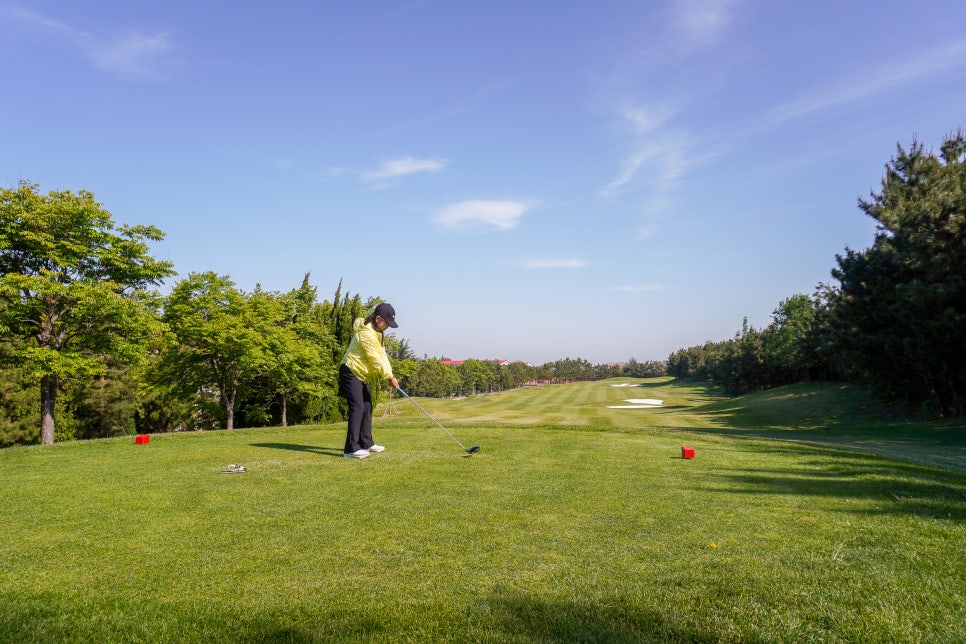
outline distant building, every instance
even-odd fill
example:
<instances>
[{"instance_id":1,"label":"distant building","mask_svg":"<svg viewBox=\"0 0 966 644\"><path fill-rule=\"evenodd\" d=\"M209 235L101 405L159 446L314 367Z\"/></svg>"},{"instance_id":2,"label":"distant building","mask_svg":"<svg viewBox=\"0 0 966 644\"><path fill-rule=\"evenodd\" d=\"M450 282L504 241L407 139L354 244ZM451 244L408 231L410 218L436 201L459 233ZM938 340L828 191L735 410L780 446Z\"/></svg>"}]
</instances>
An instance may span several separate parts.
<instances>
[{"instance_id":1,"label":"distant building","mask_svg":"<svg viewBox=\"0 0 966 644\"><path fill-rule=\"evenodd\" d=\"M460 360L444 359L439 362L446 366L459 366L463 364L466 360ZM510 361L501 359L499 360L482 360L480 362L495 363L499 366L506 366L510 364ZM528 367L532 365L527 364Z\"/></svg>"}]
</instances>

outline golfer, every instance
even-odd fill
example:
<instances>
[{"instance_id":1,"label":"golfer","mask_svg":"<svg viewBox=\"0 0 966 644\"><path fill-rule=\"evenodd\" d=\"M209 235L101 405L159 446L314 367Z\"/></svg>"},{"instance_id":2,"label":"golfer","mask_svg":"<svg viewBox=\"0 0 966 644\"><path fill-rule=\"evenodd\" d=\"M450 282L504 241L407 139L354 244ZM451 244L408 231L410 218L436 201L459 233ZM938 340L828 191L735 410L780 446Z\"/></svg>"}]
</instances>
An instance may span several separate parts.
<instances>
[{"instance_id":1,"label":"golfer","mask_svg":"<svg viewBox=\"0 0 966 644\"><path fill-rule=\"evenodd\" d=\"M364 459L372 452L383 452L385 447L375 444L372 435L372 400L368 382L378 377L388 381L395 390L400 386L394 375L383 344L383 332L388 328L398 328L393 307L388 303L380 303L366 319L356 318L353 326L354 334L349 344L339 369L340 393L348 402L348 427L343 457Z\"/></svg>"}]
</instances>

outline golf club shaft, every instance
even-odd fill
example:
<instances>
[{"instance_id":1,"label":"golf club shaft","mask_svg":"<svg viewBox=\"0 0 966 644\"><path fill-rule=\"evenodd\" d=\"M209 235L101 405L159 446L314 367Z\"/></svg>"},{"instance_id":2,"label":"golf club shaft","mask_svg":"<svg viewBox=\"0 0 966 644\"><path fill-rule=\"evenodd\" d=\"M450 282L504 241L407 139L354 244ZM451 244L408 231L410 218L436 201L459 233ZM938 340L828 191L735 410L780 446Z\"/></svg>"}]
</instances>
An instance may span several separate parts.
<instances>
[{"instance_id":1,"label":"golf club shaft","mask_svg":"<svg viewBox=\"0 0 966 644\"><path fill-rule=\"evenodd\" d=\"M454 436L447 430L420 405L401 388L397 388L398 392L408 399L454 441L465 451L469 452L469 450Z\"/></svg>"}]
</instances>

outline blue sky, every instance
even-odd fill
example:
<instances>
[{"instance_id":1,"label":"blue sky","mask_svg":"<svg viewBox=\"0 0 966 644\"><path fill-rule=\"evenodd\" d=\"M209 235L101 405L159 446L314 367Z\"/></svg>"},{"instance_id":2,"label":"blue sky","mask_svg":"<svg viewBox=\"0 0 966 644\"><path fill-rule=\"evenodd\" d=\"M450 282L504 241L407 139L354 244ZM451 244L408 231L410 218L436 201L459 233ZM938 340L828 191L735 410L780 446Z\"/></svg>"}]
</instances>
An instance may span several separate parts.
<instances>
[{"instance_id":1,"label":"blue sky","mask_svg":"<svg viewBox=\"0 0 966 644\"><path fill-rule=\"evenodd\" d=\"M678 348L734 337L744 319L761 328L782 300L830 281L836 252L871 245L874 225L857 207L857 199L878 189L886 161L915 137L932 149L966 122L966 4L960 0L812 2L732 0L578 1L225 2L112 0L0 1L0 56L6 71L0 110L0 184L13 188L22 177L49 189L90 190L120 223L156 225L168 235L153 254L173 262L180 275L209 270L230 276L241 289L293 290L308 271L321 299L329 299L341 278L346 291L389 299L396 308L400 335L419 356L547 361L580 357L595 362L661 360Z\"/></svg>"}]
</instances>

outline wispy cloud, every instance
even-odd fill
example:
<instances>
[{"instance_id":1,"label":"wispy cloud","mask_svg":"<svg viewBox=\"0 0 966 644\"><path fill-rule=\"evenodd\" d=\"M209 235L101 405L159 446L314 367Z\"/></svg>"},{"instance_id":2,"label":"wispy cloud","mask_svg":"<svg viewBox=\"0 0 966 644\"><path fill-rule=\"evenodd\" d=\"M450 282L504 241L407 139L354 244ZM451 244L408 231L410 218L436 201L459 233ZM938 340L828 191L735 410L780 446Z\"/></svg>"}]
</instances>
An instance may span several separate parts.
<instances>
[{"instance_id":1,"label":"wispy cloud","mask_svg":"<svg viewBox=\"0 0 966 644\"><path fill-rule=\"evenodd\" d=\"M959 40L925 51L918 55L896 59L832 86L780 106L764 116L755 129L769 128L830 109L868 100L885 93L916 83L925 81L956 68L966 71L966 39Z\"/></svg>"},{"instance_id":2,"label":"wispy cloud","mask_svg":"<svg viewBox=\"0 0 966 644\"><path fill-rule=\"evenodd\" d=\"M695 158L689 158L687 154L688 146L687 140L683 137L666 136L660 139L644 139L639 145L624 161L620 173L602 189L601 193L606 196L640 180L652 188L656 194L663 194L671 190L688 169L702 160Z\"/></svg>"},{"instance_id":3,"label":"wispy cloud","mask_svg":"<svg viewBox=\"0 0 966 644\"><path fill-rule=\"evenodd\" d=\"M643 189L648 190L648 205L643 210L645 214L668 210L673 202L672 195L682 187L682 182L689 172L706 164L726 152L726 147L719 142L710 142L705 138L696 144L697 137L675 123L674 119L680 109L672 103L660 102L631 105L626 103L617 109L625 130L629 130L630 147L616 176L599 191L602 196L609 196L630 190Z\"/></svg>"},{"instance_id":4,"label":"wispy cloud","mask_svg":"<svg viewBox=\"0 0 966 644\"><path fill-rule=\"evenodd\" d=\"M157 77L164 56L174 50L175 46L168 32L149 34L137 33L98 35L16 5L6 5L1 11L23 25L32 26L45 33L55 35L81 52L92 64L105 71L123 77Z\"/></svg>"},{"instance_id":5,"label":"wispy cloud","mask_svg":"<svg viewBox=\"0 0 966 644\"><path fill-rule=\"evenodd\" d=\"M449 164L448 160L439 158L420 159L413 157L404 157L384 161L375 169L362 172L360 176L365 181L373 182L384 181L419 173L433 173L441 171Z\"/></svg>"},{"instance_id":6,"label":"wispy cloud","mask_svg":"<svg viewBox=\"0 0 966 644\"><path fill-rule=\"evenodd\" d=\"M642 135L658 129L666 123L675 114L676 109L669 105L665 104L641 106L643 105L632 106L624 106L621 111L622 115L626 121L630 122L637 134Z\"/></svg>"},{"instance_id":7,"label":"wispy cloud","mask_svg":"<svg viewBox=\"0 0 966 644\"><path fill-rule=\"evenodd\" d=\"M693 167L704 164L719 153L702 144L700 153L695 152L692 143L695 138L686 127L675 127L676 116L687 108L695 90L680 88L669 94L666 87L664 92L657 100L613 101L622 124L633 136L631 148L625 155L616 176L600 190L600 194L608 196L634 189L646 188L652 201L668 202L670 195L680 188L682 179ZM700 51L721 47L740 14L740 8L746 0L670 0L665 11L663 31L655 40L660 50L652 58L672 67L681 64L684 59ZM636 79L629 92L639 83ZM642 235L654 234L652 229Z\"/></svg>"},{"instance_id":8,"label":"wispy cloud","mask_svg":"<svg viewBox=\"0 0 966 644\"><path fill-rule=\"evenodd\" d=\"M528 269L536 269L540 270L549 269L574 269L583 268L589 266L589 262L585 260L577 258L551 258L542 258L524 259L520 260L516 263Z\"/></svg>"},{"instance_id":9,"label":"wispy cloud","mask_svg":"<svg viewBox=\"0 0 966 644\"><path fill-rule=\"evenodd\" d=\"M687 52L717 45L722 39L734 20L742 0L676 0L669 6L671 41L677 49Z\"/></svg>"},{"instance_id":10,"label":"wispy cloud","mask_svg":"<svg viewBox=\"0 0 966 644\"><path fill-rule=\"evenodd\" d=\"M435 221L444 227L455 227L463 225L483 224L502 230L507 230L516 227L523 216L534 208L538 202L530 201L503 201L469 200L446 206L436 214Z\"/></svg>"},{"instance_id":11,"label":"wispy cloud","mask_svg":"<svg viewBox=\"0 0 966 644\"><path fill-rule=\"evenodd\" d=\"M631 182L635 177L642 166L646 163L655 158L660 156L662 150L660 146L654 145L650 145L636 151L624 160L622 169L618 176L608 183L602 191L604 195L611 194Z\"/></svg>"},{"instance_id":12,"label":"wispy cloud","mask_svg":"<svg viewBox=\"0 0 966 644\"><path fill-rule=\"evenodd\" d=\"M296 166L295 162L289 159L277 158L273 158L275 159L270 159L267 163L268 166L279 170L287 171L292 169Z\"/></svg>"}]
</instances>

